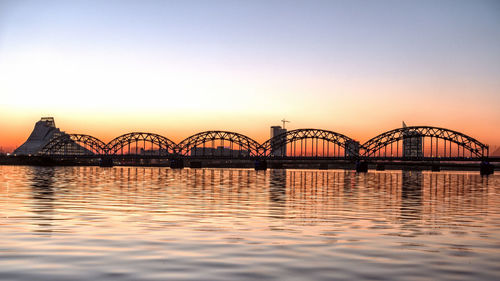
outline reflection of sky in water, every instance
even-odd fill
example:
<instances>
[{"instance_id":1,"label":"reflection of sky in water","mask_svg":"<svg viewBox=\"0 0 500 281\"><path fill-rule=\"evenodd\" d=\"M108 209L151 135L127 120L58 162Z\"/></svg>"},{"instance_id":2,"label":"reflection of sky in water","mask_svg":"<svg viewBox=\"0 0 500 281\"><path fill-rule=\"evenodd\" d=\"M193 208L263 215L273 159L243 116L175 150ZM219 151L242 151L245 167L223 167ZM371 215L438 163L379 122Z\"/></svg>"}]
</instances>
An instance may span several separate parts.
<instances>
[{"instance_id":1,"label":"reflection of sky in water","mask_svg":"<svg viewBox=\"0 0 500 281\"><path fill-rule=\"evenodd\" d=\"M0 166L0 202L2 209L0 232L3 241L0 247L0 278L25 280L82 279L134 280L225 279L364 279L474 279L491 280L498 275L500 259L498 255L500 205L498 176L482 177L474 173L438 173L407 171L358 174L351 171L283 170L262 171L227 169L195 169L173 170L162 168L119 167L106 169L94 167L26 167Z\"/></svg>"}]
</instances>

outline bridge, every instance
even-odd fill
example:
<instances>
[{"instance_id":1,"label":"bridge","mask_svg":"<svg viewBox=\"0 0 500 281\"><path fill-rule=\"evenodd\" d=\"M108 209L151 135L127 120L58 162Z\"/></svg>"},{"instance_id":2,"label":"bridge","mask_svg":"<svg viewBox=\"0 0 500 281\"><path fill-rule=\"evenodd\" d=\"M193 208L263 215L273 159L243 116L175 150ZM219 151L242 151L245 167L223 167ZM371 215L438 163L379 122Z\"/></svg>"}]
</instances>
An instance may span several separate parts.
<instances>
[{"instance_id":1,"label":"bridge","mask_svg":"<svg viewBox=\"0 0 500 281\"><path fill-rule=\"evenodd\" d=\"M256 167L265 169L268 162L285 164L290 163L321 163L324 167L336 162L355 163L361 172L368 163L376 164L378 169L390 163L427 163L434 167L444 162L481 162L481 165L490 165L488 161L498 162L499 159L489 157L489 147L474 138L454 130L428 126L411 126L394 129L380 134L361 144L352 138L337 132L326 130L309 128L292 130L278 135L262 143L242 134L228 131L204 131L188 137L177 143L164 136L148 132L133 132L121 135L106 143L93 136L81 134L66 134L53 138L40 150L39 155L56 159L103 159L109 163L120 162L129 163L154 159L161 161L168 161L172 167L183 167L185 162L197 168L205 161L256 161Z\"/></svg>"}]
</instances>

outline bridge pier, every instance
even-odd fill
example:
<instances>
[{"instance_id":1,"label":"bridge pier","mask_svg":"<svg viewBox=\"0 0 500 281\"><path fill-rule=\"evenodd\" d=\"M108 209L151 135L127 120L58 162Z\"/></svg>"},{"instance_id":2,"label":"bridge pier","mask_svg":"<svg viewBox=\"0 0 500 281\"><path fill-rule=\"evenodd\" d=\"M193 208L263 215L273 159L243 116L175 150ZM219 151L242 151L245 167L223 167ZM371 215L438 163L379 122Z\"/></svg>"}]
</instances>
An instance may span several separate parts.
<instances>
[{"instance_id":1,"label":"bridge pier","mask_svg":"<svg viewBox=\"0 0 500 281\"><path fill-rule=\"evenodd\" d=\"M438 172L442 169L440 169L440 165L438 164L432 164L431 169L432 172Z\"/></svg>"},{"instance_id":2,"label":"bridge pier","mask_svg":"<svg viewBox=\"0 0 500 281\"><path fill-rule=\"evenodd\" d=\"M264 159L258 159L260 160L255 160L254 166L255 168L255 170L267 170L267 161Z\"/></svg>"},{"instance_id":3,"label":"bridge pier","mask_svg":"<svg viewBox=\"0 0 500 281\"><path fill-rule=\"evenodd\" d=\"M170 168L173 169L182 169L184 168L184 164L183 159L175 159L175 158L170 160Z\"/></svg>"},{"instance_id":4,"label":"bridge pier","mask_svg":"<svg viewBox=\"0 0 500 281\"><path fill-rule=\"evenodd\" d=\"M482 161L480 165L480 174L483 175L490 175L494 173L494 165L490 163L487 161Z\"/></svg>"},{"instance_id":5,"label":"bridge pier","mask_svg":"<svg viewBox=\"0 0 500 281\"><path fill-rule=\"evenodd\" d=\"M368 163L364 161L357 161L356 164L356 172L363 172L363 173L368 171Z\"/></svg>"}]
</instances>

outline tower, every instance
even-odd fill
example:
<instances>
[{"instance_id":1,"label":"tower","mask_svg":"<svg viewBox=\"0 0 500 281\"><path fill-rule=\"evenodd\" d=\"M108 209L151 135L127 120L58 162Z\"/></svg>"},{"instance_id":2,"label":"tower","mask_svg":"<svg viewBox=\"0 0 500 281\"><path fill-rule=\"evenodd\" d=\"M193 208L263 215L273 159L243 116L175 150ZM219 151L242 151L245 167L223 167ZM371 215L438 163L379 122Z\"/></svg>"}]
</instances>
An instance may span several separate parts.
<instances>
[{"instance_id":1,"label":"tower","mask_svg":"<svg viewBox=\"0 0 500 281\"><path fill-rule=\"evenodd\" d=\"M288 131L280 126L271 126L270 134L271 142L271 156L286 156L287 152L286 147L286 132Z\"/></svg>"},{"instance_id":2,"label":"tower","mask_svg":"<svg viewBox=\"0 0 500 281\"><path fill-rule=\"evenodd\" d=\"M405 122L403 122L403 157L406 158L410 158L421 157L423 156L422 143L422 135L419 133L406 126Z\"/></svg>"},{"instance_id":3,"label":"tower","mask_svg":"<svg viewBox=\"0 0 500 281\"><path fill-rule=\"evenodd\" d=\"M345 156L348 157L355 157L359 156L360 143L357 141L351 140L347 140L345 144L346 148L345 151Z\"/></svg>"}]
</instances>

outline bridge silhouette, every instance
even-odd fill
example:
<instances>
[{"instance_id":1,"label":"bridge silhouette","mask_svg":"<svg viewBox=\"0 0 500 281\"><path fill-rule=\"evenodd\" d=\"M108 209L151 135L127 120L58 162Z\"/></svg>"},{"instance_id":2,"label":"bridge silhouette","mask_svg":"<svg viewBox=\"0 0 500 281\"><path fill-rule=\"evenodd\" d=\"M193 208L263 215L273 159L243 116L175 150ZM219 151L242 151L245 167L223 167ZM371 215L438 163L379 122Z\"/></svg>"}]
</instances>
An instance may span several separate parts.
<instances>
[{"instance_id":1,"label":"bridge silhouette","mask_svg":"<svg viewBox=\"0 0 500 281\"><path fill-rule=\"evenodd\" d=\"M228 131L205 131L192 135L177 143L162 135L146 132L133 132L121 135L106 143L93 136L82 134L64 134L53 139L42 148L38 155L56 158L95 158L106 159L112 163L113 159L166 159L172 161L174 168L186 159L193 162L213 159L242 160L264 161L312 161L316 160L329 161L341 160L361 163L369 161L374 162L408 161L418 162L475 161L489 161L489 147L474 138L459 132L443 128L427 126L410 126L395 129L382 133L361 144L348 136L332 131L320 129L295 129L276 136L262 143L242 134Z\"/></svg>"},{"instance_id":2,"label":"bridge silhouette","mask_svg":"<svg viewBox=\"0 0 500 281\"><path fill-rule=\"evenodd\" d=\"M366 158L405 159L478 160L489 156L489 147L475 139L460 132L442 128L426 126L411 126L387 131L370 139L363 144L359 144L359 148L348 145L358 142L347 136L333 131L318 129L298 129L292 130L260 143L249 137L239 133L227 131L204 131L188 137L177 143L162 135L146 132L135 132L127 133L117 137L106 143L93 136L82 134L65 134L53 139L42 148L39 154L49 156L132 156L141 157L146 156L164 158L176 156L180 157L265 158L298 158L302 157L313 158L352 158L361 159ZM419 155L404 155L403 142L418 138L421 142ZM280 153L275 155L272 151L277 149Z\"/></svg>"}]
</instances>

